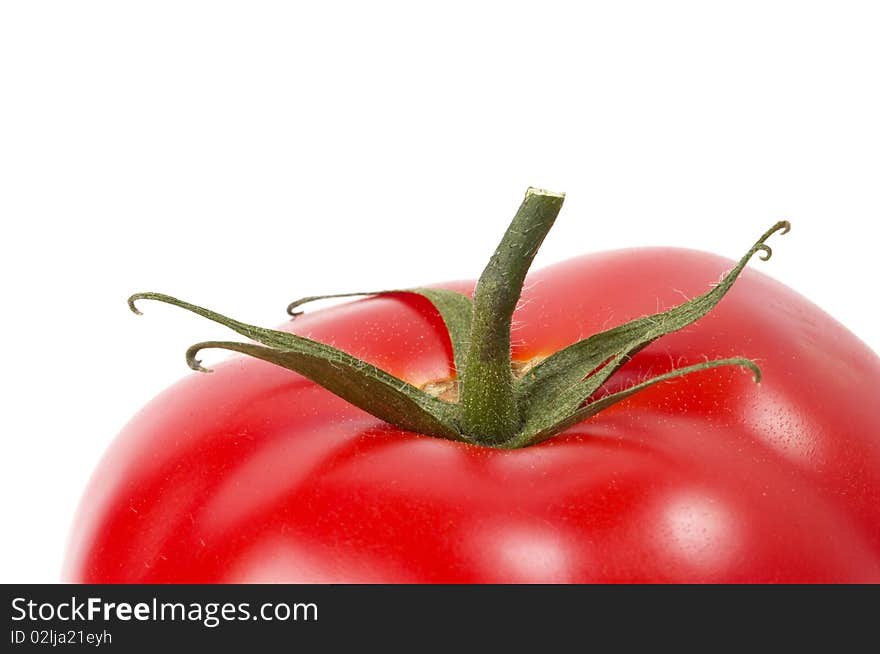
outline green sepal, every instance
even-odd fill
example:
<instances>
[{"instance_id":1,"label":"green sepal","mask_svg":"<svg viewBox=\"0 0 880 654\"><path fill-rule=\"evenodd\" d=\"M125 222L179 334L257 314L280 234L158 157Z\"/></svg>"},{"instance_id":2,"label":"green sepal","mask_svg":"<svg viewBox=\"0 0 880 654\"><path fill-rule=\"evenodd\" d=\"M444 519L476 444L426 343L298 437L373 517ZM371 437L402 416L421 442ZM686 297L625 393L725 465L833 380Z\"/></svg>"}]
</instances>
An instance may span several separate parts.
<instances>
[{"instance_id":1,"label":"green sepal","mask_svg":"<svg viewBox=\"0 0 880 654\"><path fill-rule=\"evenodd\" d=\"M220 348L246 354L270 362L299 373L344 399L381 419L413 432L455 440L466 441L457 428L457 406L435 398L412 385L388 373L337 348L286 332L250 325L196 305L159 293L139 293L129 297L129 308L139 314L135 302L142 299L154 300L180 307L223 325L267 347L244 343L216 341L203 342L188 348L187 362L193 369L206 372L195 357L204 348Z\"/></svg>"},{"instance_id":2,"label":"green sepal","mask_svg":"<svg viewBox=\"0 0 880 654\"><path fill-rule=\"evenodd\" d=\"M366 296L377 296L398 293L416 294L425 298L434 306L443 321L451 342L456 372L460 374L464 364L464 358L471 329L473 306L471 298L461 293L440 288L413 288L409 289L354 292L303 297L290 303L287 308L287 313L294 317L303 313L296 310L303 305L317 300Z\"/></svg>"},{"instance_id":3,"label":"green sepal","mask_svg":"<svg viewBox=\"0 0 880 654\"><path fill-rule=\"evenodd\" d=\"M755 382L759 383L761 379L761 370L752 360L737 357L705 362L667 372L617 392L602 397L582 407L556 423L548 426L538 432L529 433L525 431L507 443L504 447L512 449L534 445L550 438L579 423L584 421L613 405L645 389L658 383L705 370L725 366L740 366L748 369L753 373Z\"/></svg>"},{"instance_id":4,"label":"green sepal","mask_svg":"<svg viewBox=\"0 0 880 654\"><path fill-rule=\"evenodd\" d=\"M553 354L530 370L517 384L518 400L523 408L526 421L519 435L526 438L541 433L577 414L580 406L627 361L640 350L659 338L689 325L707 314L728 291L751 258L760 251L762 260L768 260L772 255L772 249L764 243L772 234L789 231L790 225L787 221L780 221L764 233L728 274L711 290L668 311L637 319L580 341Z\"/></svg>"}]
</instances>

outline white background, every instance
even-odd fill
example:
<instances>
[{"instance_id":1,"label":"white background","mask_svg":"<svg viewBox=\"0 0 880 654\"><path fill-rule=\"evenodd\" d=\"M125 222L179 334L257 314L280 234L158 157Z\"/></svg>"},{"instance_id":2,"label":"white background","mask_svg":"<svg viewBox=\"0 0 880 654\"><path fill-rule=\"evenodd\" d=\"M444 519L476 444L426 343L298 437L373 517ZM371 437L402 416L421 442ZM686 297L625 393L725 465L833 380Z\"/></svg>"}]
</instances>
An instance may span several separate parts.
<instances>
[{"instance_id":1,"label":"white background","mask_svg":"<svg viewBox=\"0 0 880 654\"><path fill-rule=\"evenodd\" d=\"M190 343L228 334L187 313L153 304L140 320L128 312L124 298L136 290L162 290L264 325L281 323L287 301L298 295L366 288L397 287L474 276L479 272L529 184L567 192L566 206L535 265L591 251L633 245L686 245L737 257L776 219L790 218L794 231L776 242L776 257L759 268L804 293L880 351L877 302L874 293L880 196L880 10L871 2L465 2L417 2L3 2L0 8L0 274L2 286L1 581L56 581L75 504L103 450L132 413L185 371L182 354Z\"/></svg>"}]
</instances>

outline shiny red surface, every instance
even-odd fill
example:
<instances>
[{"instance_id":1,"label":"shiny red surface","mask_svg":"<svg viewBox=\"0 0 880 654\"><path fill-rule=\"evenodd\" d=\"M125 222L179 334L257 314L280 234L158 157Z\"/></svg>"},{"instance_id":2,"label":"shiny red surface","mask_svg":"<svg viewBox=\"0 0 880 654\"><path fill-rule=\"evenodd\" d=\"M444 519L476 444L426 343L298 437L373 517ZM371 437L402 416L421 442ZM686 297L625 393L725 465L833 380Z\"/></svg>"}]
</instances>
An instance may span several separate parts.
<instances>
[{"instance_id":1,"label":"shiny red surface","mask_svg":"<svg viewBox=\"0 0 880 654\"><path fill-rule=\"evenodd\" d=\"M64 579L85 582L741 582L880 581L880 359L846 329L795 292L749 268L709 317L644 349L623 369L618 385L710 358L744 355L757 360L765 375L759 386L741 369L714 369L652 387L543 445L516 451L483 449L403 432L376 420L294 373L240 356L216 367L214 374L191 374L152 401L123 430L101 462L82 501L70 543ZM524 359L551 352L589 334L678 303L703 291L733 264L713 255L677 249L637 249L581 257L531 274L514 321L515 358ZM311 313L284 327L347 350L417 384L449 375L451 353L439 318L422 298L394 296L359 301ZM469 291L470 283L446 286Z\"/></svg>"}]
</instances>

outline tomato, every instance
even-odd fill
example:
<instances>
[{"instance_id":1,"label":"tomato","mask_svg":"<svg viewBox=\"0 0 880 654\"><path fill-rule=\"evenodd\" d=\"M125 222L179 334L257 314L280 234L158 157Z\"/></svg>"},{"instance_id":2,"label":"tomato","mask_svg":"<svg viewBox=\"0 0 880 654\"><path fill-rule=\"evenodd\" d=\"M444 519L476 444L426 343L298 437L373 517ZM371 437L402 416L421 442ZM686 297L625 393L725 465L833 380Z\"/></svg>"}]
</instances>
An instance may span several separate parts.
<instances>
[{"instance_id":1,"label":"tomato","mask_svg":"<svg viewBox=\"0 0 880 654\"><path fill-rule=\"evenodd\" d=\"M750 267L709 315L641 349L609 383L618 387L709 358L747 355L763 368L761 385L739 367L712 368L652 386L541 444L509 451L415 434L384 423L297 374L259 360L237 356L217 366L212 375L191 374L152 401L122 431L93 475L75 522L64 573L65 580L83 582L880 582L880 359L843 326L795 292ZM523 362L548 355L583 337L702 293L731 263L718 256L673 247L614 251L580 257L530 274L514 317L513 358ZM338 347L418 386L452 376L452 352L442 320L427 299L391 293L312 312L280 327ZM473 283L452 283L442 286L470 294Z\"/></svg>"}]
</instances>

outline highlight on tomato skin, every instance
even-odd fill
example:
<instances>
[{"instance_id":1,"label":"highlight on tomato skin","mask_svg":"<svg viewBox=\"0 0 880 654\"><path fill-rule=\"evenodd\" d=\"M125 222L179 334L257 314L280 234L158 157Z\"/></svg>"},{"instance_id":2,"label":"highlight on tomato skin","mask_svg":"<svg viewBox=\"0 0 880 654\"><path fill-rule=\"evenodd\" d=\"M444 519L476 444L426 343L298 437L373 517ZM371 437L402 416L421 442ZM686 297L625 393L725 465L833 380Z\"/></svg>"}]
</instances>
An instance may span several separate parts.
<instances>
[{"instance_id":1,"label":"highlight on tomato skin","mask_svg":"<svg viewBox=\"0 0 880 654\"><path fill-rule=\"evenodd\" d=\"M238 356L216 367L212 376L193 373L154 400L125 428L102 461L81 504L66 564L64 580L82 582L677 582L877 582L880 578L880 431L874 391L880 384L880 361L863 343L807 300L758 271L747 270L729 295L703 320L644 349L624 369L630 381L708 356L747 355L759 361L765 377L759 386L740 369L715 369L659 385L538 446L510 451L488 449L401 432L356 409L295 374L260 361ZM731 264L716 256L676 249L638 249L584 256L534 273L515 317L514 358L525 360L555 351L583 335L682 300L676 289L694 296ZM319 340L326 339L418 385L450 374L450 353L441 321L422 298L397 296L366 299L310 313L282 327Z\"/></svg>"},{"instance_id":2,"label":"highlight on tomato skin","mask_svg":"<svg viewBox=\"0 0 880 654\"><path fill-rule=\"evenodd\" d=\"M72 531L63 574L65 581L102 583L269 582L366 583L735 583L880 582L880 412L876 404L880 358L849 331L805 298L747 264L753 254L769 259L768 237L788 230L787 222L772 226L738 263L703 252L673 248L639 248L586 255L527 274L530 258L558 213L563 195L531 189L480 280L389 292L298 315L308 298L290 305L295 318L272 330L261 329L159 293L138 294L129 301L162 300L230 326L252 342L205 342L189 348L188 362L203 371L195 355L209 346L237 352L208 374L192 373L150 402L121 432L101 461L83 497ZM528 260L504 257L508 248L530 253ZM519 241L524 223L544 229Z\"/></svg>"}]
</instances>

